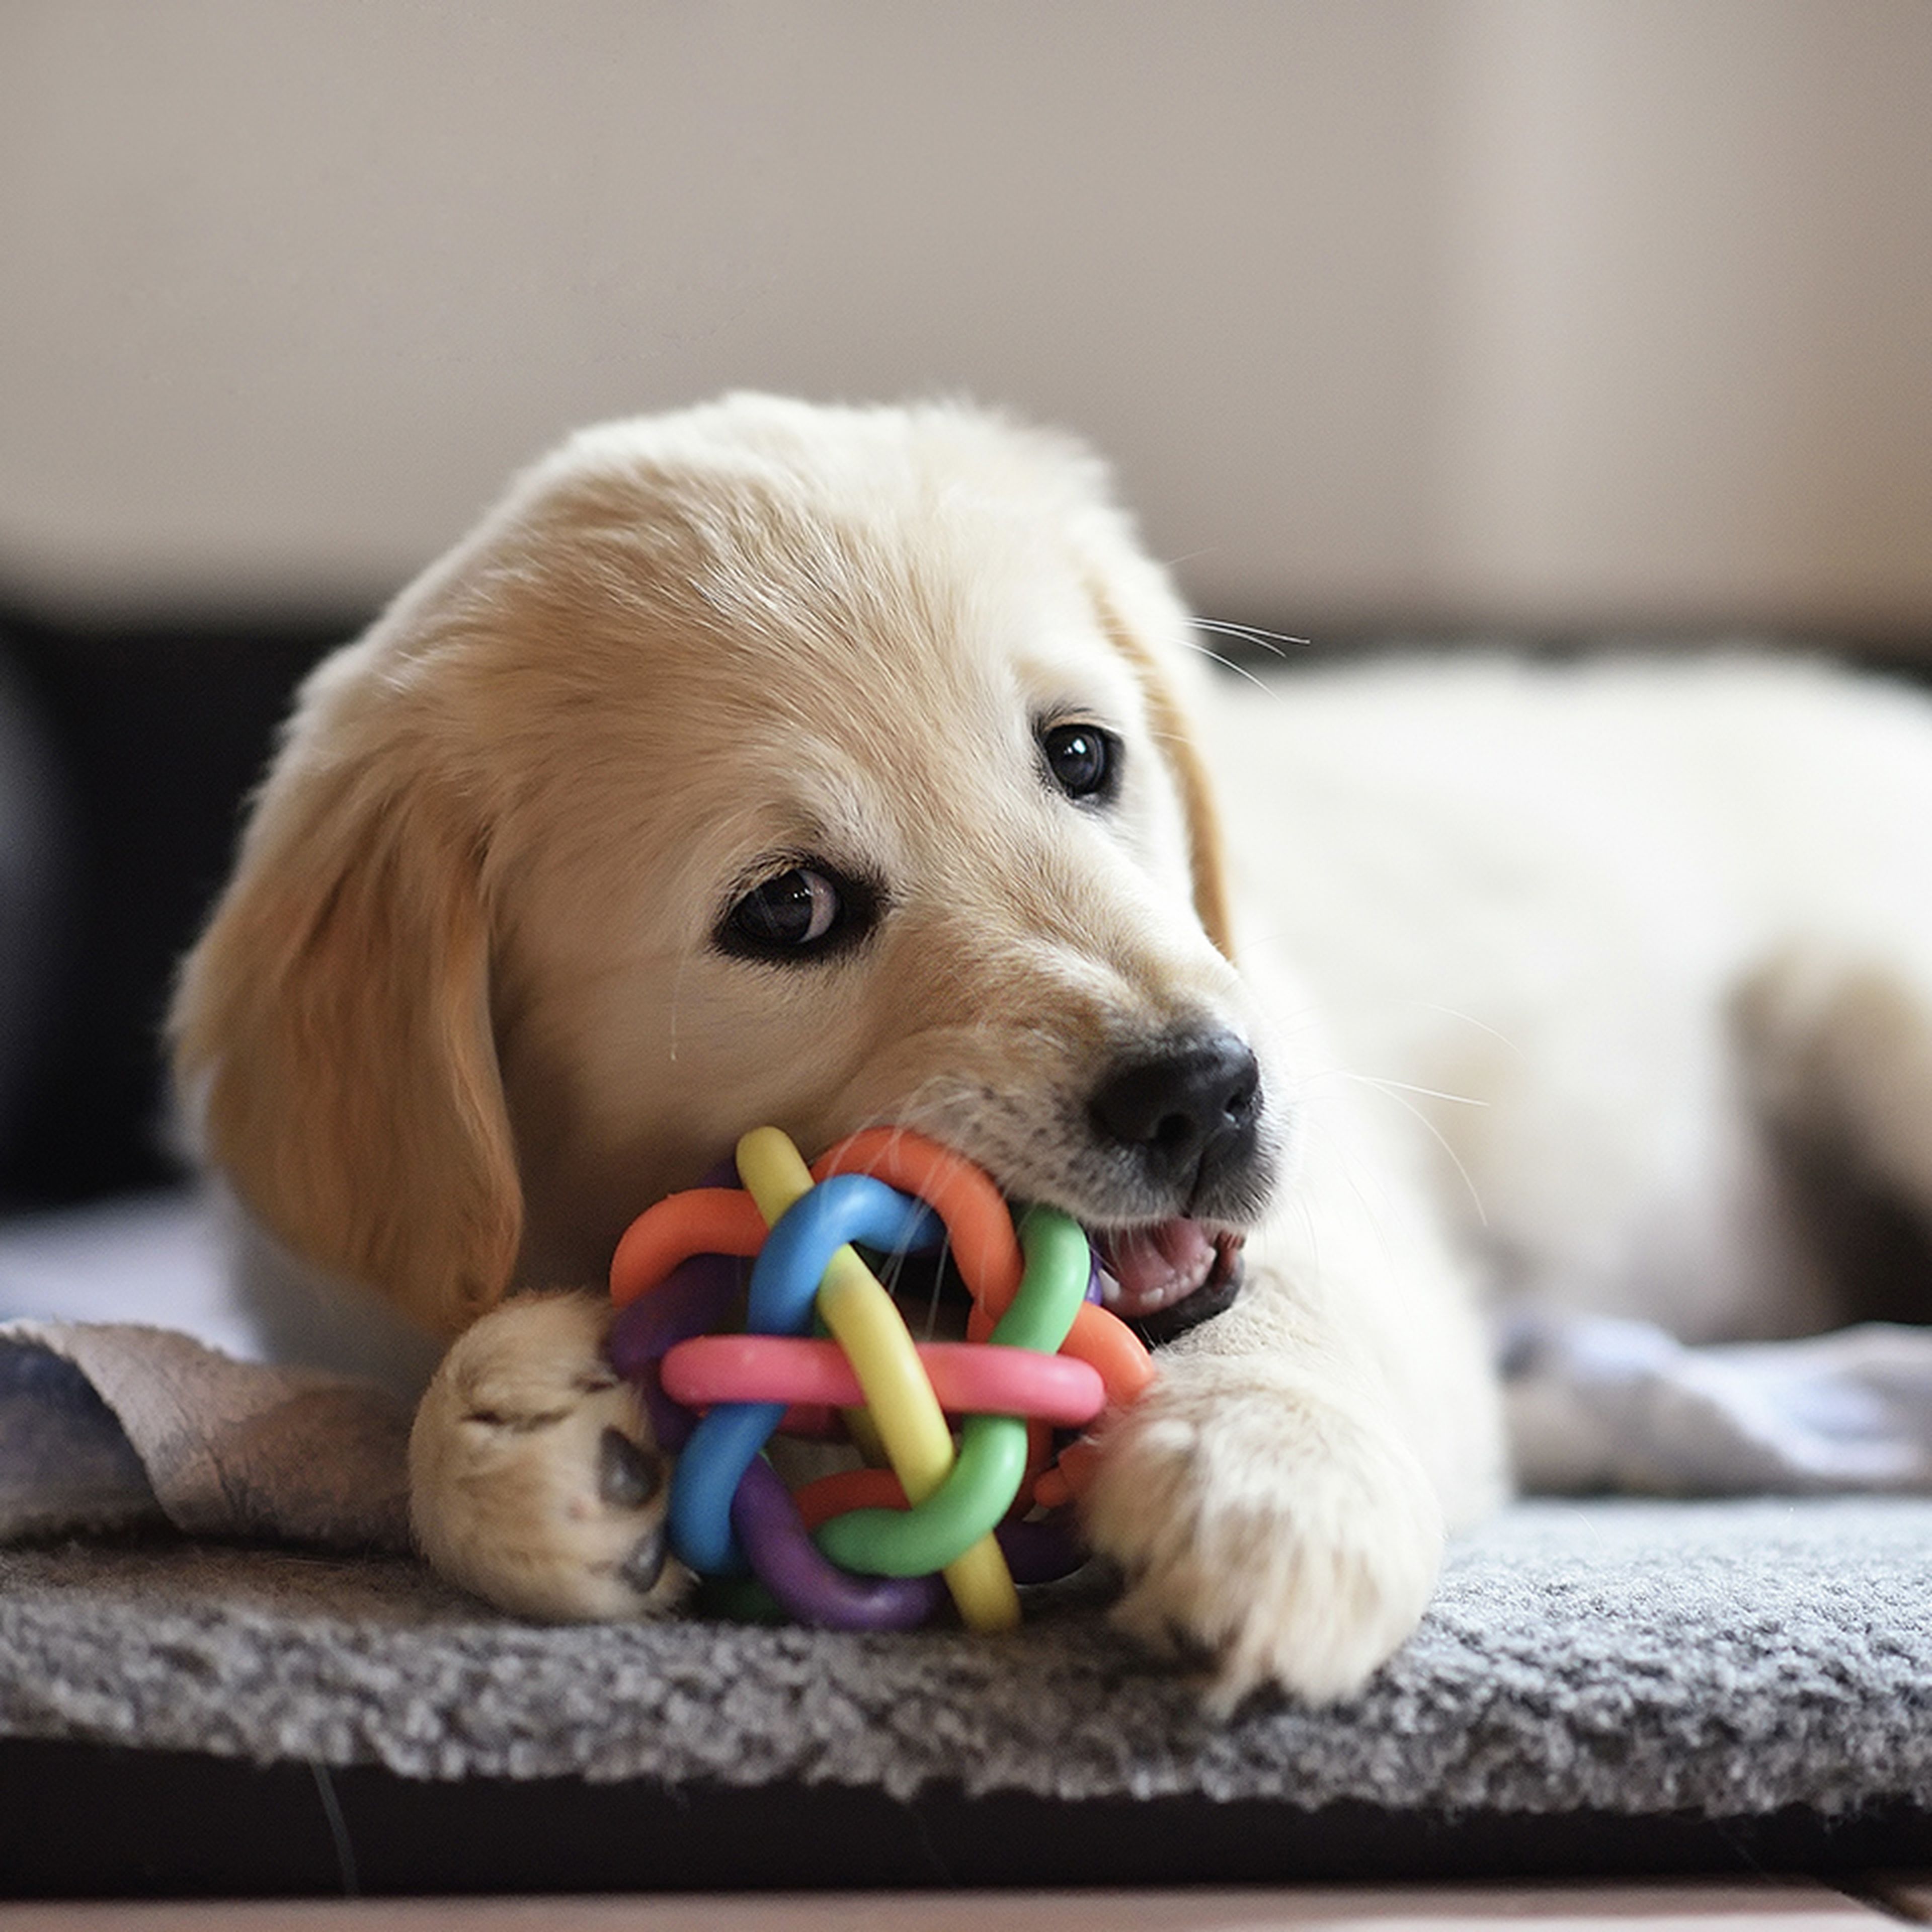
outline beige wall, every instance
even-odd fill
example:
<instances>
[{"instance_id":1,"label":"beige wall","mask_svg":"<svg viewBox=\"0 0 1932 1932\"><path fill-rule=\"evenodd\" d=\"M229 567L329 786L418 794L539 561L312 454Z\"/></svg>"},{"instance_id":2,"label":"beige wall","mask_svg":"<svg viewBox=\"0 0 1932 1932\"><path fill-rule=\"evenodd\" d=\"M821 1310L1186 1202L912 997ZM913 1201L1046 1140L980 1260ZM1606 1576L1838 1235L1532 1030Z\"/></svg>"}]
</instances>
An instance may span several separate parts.
<instances>
[{"instance_id":1,"label":"beige wall","mask_svg":"<svg viewBox=\"0 0 1932 1932\"><path fill-rule=\"evenodd\" d=\"M1449 601L1507 610L1738 615L1932 632L1932 5L1925 0L1493 0L1462 11L1447 142L1455 190L1444 223L1442 430L1436 495L1442 592Z\"/></svg>"},{"instance_id":2,"label":"beige wall","mask_svg":"<svg viewBox=\"0 0 1932 1932\"><path fill-rule=\"evenodd\" d=\"M1114 454L1154 539L1210 608L1286 622L1755 623L1932 632L1932 10L1926 0L748 0L710 6L623 0L0 0L0 580L74 606L371 596L453 535L509 466L578 421L751 384L845 397L959 388L1082 428Z\"/></svg>"}]
</instances>

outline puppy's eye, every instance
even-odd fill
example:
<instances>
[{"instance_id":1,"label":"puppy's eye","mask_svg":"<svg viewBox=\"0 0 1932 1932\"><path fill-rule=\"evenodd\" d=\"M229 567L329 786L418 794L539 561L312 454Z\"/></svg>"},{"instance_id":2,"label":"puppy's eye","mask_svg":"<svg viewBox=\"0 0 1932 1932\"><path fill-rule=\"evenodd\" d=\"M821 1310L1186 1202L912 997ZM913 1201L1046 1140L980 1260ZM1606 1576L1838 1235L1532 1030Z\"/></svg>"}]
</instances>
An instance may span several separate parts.
<instances>
[{"instance_id":1,"label":"puppy's eye","mask_svg":"<svg viewBox=\"0 0 1932 1932\"><path fill-rule=\"evenodd\" d=\"M811 946L824 940L836 926L842 909L836 888L822 873L798 867L754 889L738 902L730 917L732 928L745 939L760 947L794 950Z\"/></svg>"},{"instance_id":2,"label":"puppy's eye","mask_svg":"<svg viewBox=\"0 0 1932 1932\"><path fill-rule=\"evenodd\" d=\"M844 942L860 937L872 922L873 896L866 888L816 868L800 866L773 877L746 892L730 908L717 932L718 942L725 951L744 957L771 960L820 956Z\"/></svg>"},{"instance_id":3,"label":"puppy's eye","mask_svg":"<svg viewBox=\"0 0 1932 1932\"><path fill-rule=\"evenodd\" d=\"M1040 742L1049 774L1055 784L1070 799L1108 802L1118 790L1121 761L1120 741L1112 734L1091 724L1069 723L1051 726L1042 734Z\"/></svg>"}]
</instances>

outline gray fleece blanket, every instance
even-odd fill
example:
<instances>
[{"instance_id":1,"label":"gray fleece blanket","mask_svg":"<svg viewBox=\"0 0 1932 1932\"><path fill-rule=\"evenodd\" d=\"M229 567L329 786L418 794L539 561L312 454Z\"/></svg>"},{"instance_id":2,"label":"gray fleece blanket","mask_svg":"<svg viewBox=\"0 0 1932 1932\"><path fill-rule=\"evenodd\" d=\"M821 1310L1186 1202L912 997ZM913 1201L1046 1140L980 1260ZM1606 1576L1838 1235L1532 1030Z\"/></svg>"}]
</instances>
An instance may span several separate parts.
<instances>
[{"instance_id":1,"label":"gray fleece blanket","mask_svg":"<svg viewBox=\"0 0 1932 1932\"><path fill-rule=\"evenodd\" d=\"M1318 1805L1349 1798L1406 1811L1684 1813L1732 1819L1796 1805L1835 1816L1879 1802L1932 1804L1932 1503L1864 1499L1679 1504L1630 1502L1522 1503L1454 1551L1440 1595L1416 1637L1357 1700L1322 1712L1258 1698L1227 1722L1206 1718L1186 1678L1150 1663L1078 1600L1048 1606L1014 1636L839 1635L679 1622L655 1626L540 1628L492 1615L399 1558L348 1560L201 1544L0 1551L0 1731L337 1766L377 1763L412 1778L641 1778L745 1786L788 1779L913 1793L933 1783L1072 1799L1185 1794Z\"/></svg>"}]
</instances>

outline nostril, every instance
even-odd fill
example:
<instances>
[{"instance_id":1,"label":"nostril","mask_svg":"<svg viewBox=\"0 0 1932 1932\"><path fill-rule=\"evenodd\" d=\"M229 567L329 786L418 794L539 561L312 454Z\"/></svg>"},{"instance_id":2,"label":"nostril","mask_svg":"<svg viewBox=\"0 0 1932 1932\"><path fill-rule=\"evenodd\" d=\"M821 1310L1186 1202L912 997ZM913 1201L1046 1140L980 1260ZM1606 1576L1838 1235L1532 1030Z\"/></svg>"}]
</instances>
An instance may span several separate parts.
<instances>
[{"instance_id":1,"label":"nostril","mask_svg":"<svg viewBox=\"0 0 1932 1932\"><path fill-rule=\"evenodd\" d=\"M1118 1066L1096 1088L1089 1104L1096 1125L1109 1138L1178 1160L1228 1135L1244 1132L1250 1126L1258 1102L1260 1084L1258 1064L1245 1043L1231 1034L1219 1034L1171 1047Z\"/></svg>"},{"instance_id":2,"label":"nostril","mask_svg":"<svg viewBox=\"0 0 1932 1932\"><path fill-rule=\"evenodd\" d=\"M1258 1069L1256 1069L1239 1082L1228 1094L1225 1103L1226 1117L1231 1124L1244 1126L1254 1115L1259 1095ZM1253 1064L1251 1056L1250 1064L1252 1070Z\"/></svg>"}]
</instances>

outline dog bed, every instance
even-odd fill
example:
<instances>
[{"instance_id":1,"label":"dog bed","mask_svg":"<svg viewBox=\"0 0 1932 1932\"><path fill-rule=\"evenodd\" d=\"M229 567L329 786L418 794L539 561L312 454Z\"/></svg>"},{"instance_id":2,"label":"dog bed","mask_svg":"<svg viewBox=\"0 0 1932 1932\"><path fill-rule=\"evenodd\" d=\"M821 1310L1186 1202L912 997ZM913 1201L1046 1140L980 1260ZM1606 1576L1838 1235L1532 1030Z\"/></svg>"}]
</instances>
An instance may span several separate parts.
<instances>
[{"instance_id":1,"label":"dog bed","mask_svg":"<svg viewBox=\"0 0 1932 1932\"><path fill-rule=\"evenodd\" d=\"M232 1347L244 1339L218 1298L206 1225L185 1202L154 1202L19 1222L0 1244L0 1312L62 1304L88 1322L62 1331L19 1324L0 1341L0 1436L17 1471L32 1442L78 1538L49 1534L0 1549L0 1874L15 1894L1245 1881L1592 1870L1838 1870L1921 1860L1932 1820L1932 1504L1911 1496L1522 1502L1452 1550L1439 1596L1417 1636L1357 1700L1321 1712L1258 1697L1226 1722L1204 1715L1186 1667L1151 1660L1110 1630L1094 1580L1045 1592L1016 1636L843 1635L681 1620L655 1626L543 1628L501 1616L436 1580L402 1552L397 1419L286 1372L233 1364L176 1335L98 1324L139 1315L150 1290ZM36 1527L14 1494L11 1534Z\"/></svg>"},{"instance_id":2,"label":"dog bed","mask_svg":"<svg viewBox=\"0 0 1932 1932\"><path fill-rule=\"evenodd\" d=\"M1682 1504L1612 1501L1521 1503L1453 1552L1440 1595L1418 1636L1357 1700L1322 1712L1259 1698L1225 1723L1204 1715L1185 1672L1155 1664L1114 1635L1080 1591L1041 1604L1016 1636L841 1635L682 1620L657 1626L539 1628L494 1614L399 1557L344 1557L156 1537L0 1552L0 1866L13 1892L228 1892L1235 1881L1540 1871L1851 1868L1918 1858L1932 1826L1932 1502L1868 1499Z\"/></svg>"}]
</instances>

